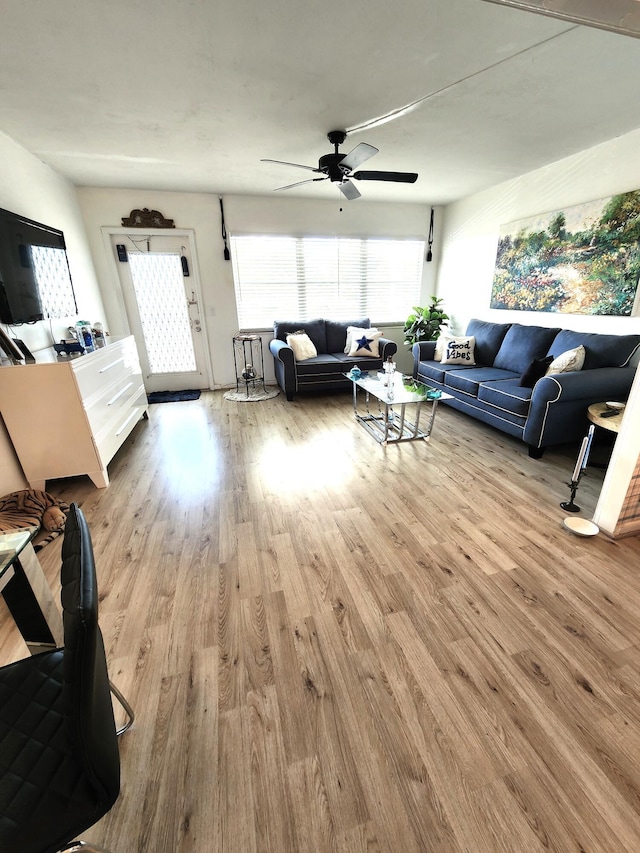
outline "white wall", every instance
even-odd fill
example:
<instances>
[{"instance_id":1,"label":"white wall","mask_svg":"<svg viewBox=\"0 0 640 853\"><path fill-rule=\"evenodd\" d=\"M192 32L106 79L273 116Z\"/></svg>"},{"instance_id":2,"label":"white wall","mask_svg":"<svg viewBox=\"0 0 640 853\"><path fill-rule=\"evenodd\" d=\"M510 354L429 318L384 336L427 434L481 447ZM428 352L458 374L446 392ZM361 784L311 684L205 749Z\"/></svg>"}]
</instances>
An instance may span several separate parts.
<instances>
[{"instance_id":1,"label":"white wall","mask_svg":"<svg viewBox=\"0 0 640 853\"><path fill-rule=\"evenodd\" d=\"M204 313L212 360L214 387L227 387L235 383L231 338L238 328L231 262L224 261L219 197L210 194L140 191L80 188L78 195L107 314L107 327L111 334L126 334L130 331L121 296L115 259L103 240L101 228L121 226L121 220L137 207L159 210L179 228L193 229L195 237L204 305ZM227 232L329 234L356 236L389 236L427 238L430 208L426 205L395 204L385 205L369 203L363 200L341 203L322 200L305 200L280 197L227 196L223 200ZM424 265L423 296L434 292L435 263ZM268 381L273 379L272 359L267 349L270 334L266 332L264 339L265 370ZM388 332L402 346L401 328Z\"/></svg>"},{"instance_id":2,"label":"white wall","mask_svg":"<svg viewBox=\"0 0 640 853\"><path fill-rule=\"evenodd\" d=\"M454 330L463 333L471 317L500 322L517 322L613 334L640 333L640 317L616 317L494 310L489 307L500 225L530 216L640 188L640 129L627 134L448 206L445 211L442 254L438 272L437 292L445 301L445 309L454 318ZM623 425L608 471L595 516L602 529L609 534L614 532L619 509L625 497L631 471L638 456L637 441L632 436L640 434L640 383L636 381L625 413Z\"/></svg>"},{"instance_id":3,"label":"white wall","mask_svg":"<svg viewBox=\"0 0 640 853\"><path fill-rule=\"evenodd\" d=\"M74 187L8 137L0 133L0 207L62 230L65 236L70 267L80 315L94 322L106 319ZM44 321L31 325L10 327L10 333L24 340L33 351L51 346L53 336L56 340L64 335L66 326L77 318L72 318L51 322ZM23 488L26 482L2 422L0 422L0 495Z\"/></svg>"},{"instance_id":4,"label":"white wall","mask_svg":"<svg viewBox=\"0 0 640 853\"><path fill-rule=\"evenodd\" d=\"M445 298L445 310L454 317L456 331L463 332L470 318L474 317L501 322L518 322L616 334L640 333L640 318L575 315L553 313L493 310L489 306L500 226L535 214L547 212L633 190L640 189L640 129L450 205L445 209L443 245L437 285L438 295Z\"/></svg>"},{"instance_id":5,"label":"white wall","mask_svg":"<svg viewBox=\"0 0 640 853\"><path fill-rule=\"evenodd\" d=\"M105 320L105 313L86 237L84 225L74 186L8 137L0 133L0 207L64 231L70 268L80 317L93 322ZM45 321L32 325L12 327L14 336L22 338L33 351L52 346L51 331L55 340L59 340L65 333L66 327L76 321L76 316L59 320Z\"/></svg>"}]
</instances>

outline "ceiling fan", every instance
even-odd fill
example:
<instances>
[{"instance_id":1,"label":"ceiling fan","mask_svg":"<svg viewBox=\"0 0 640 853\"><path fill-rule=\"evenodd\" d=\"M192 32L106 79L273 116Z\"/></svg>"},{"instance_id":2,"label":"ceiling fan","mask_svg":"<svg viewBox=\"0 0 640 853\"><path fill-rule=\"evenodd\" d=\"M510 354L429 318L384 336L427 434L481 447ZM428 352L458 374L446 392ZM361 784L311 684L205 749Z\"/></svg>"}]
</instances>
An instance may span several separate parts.
<instances>
[{"instance_id":1,"label":"ceiling fan","mask_svg":"<svg viewBox=\"0 0 640 853\"><path fill-rule=\"evenodd\" d=\"M335 149L334 153L327 154L320 157L318 167L312 167L288 162L269 159L264 159L260 162L268 162L291 166L322 174L322 177L309 179L278 188L274 191L286 190L307 183L328 180L337 185L339 189L348 200L352 200L362 196L356 186L352 183L352 179L370 181L382 181L408 183L415 183L418 177L418 173L377 171L355 171L360 165L373 156L378 153L378 149L366 143L360 143L346 155L337 150L346 138L346 131L340 130L333 130L326 135L328 139Z\"/></svg>"}]
</instances>

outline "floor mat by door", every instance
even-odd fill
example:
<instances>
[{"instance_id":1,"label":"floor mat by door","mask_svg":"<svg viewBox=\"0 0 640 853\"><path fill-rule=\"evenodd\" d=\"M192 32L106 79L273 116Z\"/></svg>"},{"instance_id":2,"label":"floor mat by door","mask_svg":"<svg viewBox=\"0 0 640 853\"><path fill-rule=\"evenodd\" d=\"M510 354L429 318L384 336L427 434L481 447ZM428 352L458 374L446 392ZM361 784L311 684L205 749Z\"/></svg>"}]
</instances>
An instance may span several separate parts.
<instances>
[{"instance_id":1,"label":"floor mat by door","mask_svg":"<svg viewBox=\"0 0 640 853\"><path fill-rule=\"evenodd\" d=\"M182 401L195 400L199 399L201 393L200 390L185 390L181 391L168 391L152 392L147 395L149 404L158 403L162 403Z\"/></svg>"}]
</instances>

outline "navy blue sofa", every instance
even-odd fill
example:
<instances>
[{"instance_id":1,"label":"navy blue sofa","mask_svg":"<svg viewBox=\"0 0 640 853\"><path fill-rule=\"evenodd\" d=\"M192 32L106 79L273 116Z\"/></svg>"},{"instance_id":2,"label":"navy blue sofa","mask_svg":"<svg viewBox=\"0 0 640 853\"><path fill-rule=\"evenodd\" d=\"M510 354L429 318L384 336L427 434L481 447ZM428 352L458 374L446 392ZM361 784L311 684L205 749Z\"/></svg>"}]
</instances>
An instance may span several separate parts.
<instances>
[{"instance_id":1,"label":"navy blue sofa","mask_svg":"<svg viewBox=\"0 0 640 853\"><path fill-rule=\"evenodd\" d=\"M371 328L369 317L350 321L337 321L321 319L290 321L278 321L274 323L274 337L270 344L270 350L274 358L274 369L277 382L289 401L293 400L294 393L305 391L345 390L352 387L351 380L346 379L343 374L355 366L364 371L382 370L383 362L397 352L397 343L383 337L379 339L379 357L350 356L344 352L348 327ZM302 361L295 361L293 350L286 344L286 336L303 329L315 345L318 355Z\"/></svg>"},{"instance_id":2,"label":"navy blue sofa","mask_svg":"<svg viewBox=\"0 0 640 853\"><path fill-rule=\"evenodd\" d=\"M625 401L629 393L640 354L640 335L608 335L517 324L502 324L472 319L465 334L475 338L475 364L469 366L444 364L434 360L435 342L419 343L412 346L414 378L451 395L452 399L443 402L525 442L532 457L539 458L545 447L581 439L588 429L587 410L591 403L613 400ZM556 357L580 345L585 347L585 360L582 370L543 376L529 388L521 384L522 377L534 360L550 356Z\"/></svg>"}]
</instances>

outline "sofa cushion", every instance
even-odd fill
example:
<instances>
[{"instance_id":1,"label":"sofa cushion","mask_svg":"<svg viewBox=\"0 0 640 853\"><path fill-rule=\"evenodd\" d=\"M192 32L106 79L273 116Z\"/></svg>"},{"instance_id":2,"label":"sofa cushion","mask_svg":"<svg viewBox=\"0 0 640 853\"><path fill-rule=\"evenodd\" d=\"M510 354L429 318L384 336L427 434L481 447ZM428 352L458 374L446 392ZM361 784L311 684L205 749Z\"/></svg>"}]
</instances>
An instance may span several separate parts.
<instances>
[{"instance_id":1,"label":"sofa cushion","mask_svg":"<svg viewBox=\"0 0 640 853\"><path fill-rule=\"evenodd\" d=\"M317 349L307 334L299 331L299 332L286 335L286 342L293 350L295 361L302 361L317 356Z\"/></svg>"},{"instance_id":2,"label":"sofa cushion","mask_svg":"<svg viewBox=\"0 0 640 853\"><path fill-rule=\"evenodd\" d=\"M274 337L286 342L287 334L303 331L309 336L319 354L328 352L324 319L313 319L311 320L283 321L278 321L274 322Z\"/></svg>"},{"instance_id":3,"label":"sofa cushion","mask_svg":"<svg viewBox=\"0 0 640 853\"><path fill-rule=\"evenodd\" d=\"M479 388L481 383L506 379L519 378L514 372L504 370L493 367L478 367L461 370L450 370L445 373L444 385L474 397L478 397Z\"/></svg>"},{"instance_id":4,"label":"sofa cushion","mask_svg":"<svg viewBox=\"0 0 640 853\"><path fill-rule=\"evenodd\" d=\"M517 324L512 324L505 336L492 366L520 374L524 372L533 359L540 358L549 354L549 347L558 333L559 329Z\"/></svg>"},{"instance_id":5,"label":"sofa cushion","mask_svg":"<svg viewBox=\"0 0 640 853\"><path fill-rule=\"evenodd\" d=\"M523 373L520 380L520 386L527 388L533 388L536 382L545 375L553 360L553 356L546 356L539 359L533 359Z\"/></svg>"},{"instance_id":6,"label":"sofa cushion","mask_svg":"<svg viewBox=\"0 0 640 853\"><path fill-rule=\"evenodd\" d=\"M584 346L580 345L561 354L552 360L547 370L546 375L550 375L567 372L577 371L583 368L585 357L585 350Z\"/></svg>"},{"instance_id":7,"label":"sofa cushion","mask_svg":"<svg viewBox=\"0 0 640 853\"><path fill-rule=\"evenodd\" d=\"M591 369L605 367L622 367L627 366L635 352L640 346L640 335L612 335L593 333L585 333L569 330L561 330L549 347L548 353L556 357L568 350L583 344L585 351L584 369Z\"/></svg>"},{"instance_id":8,"label":"sofa cushion","mask_svg":"<svg viewBox=\"0 0 640 853\"><path fill-rule=\"evenodd\" d=\"M441 333L435 342L435 346L434 353L433 357L435 361L441 362L447 345L449 340L451 340L454 336L445 333Z\"/></svg>"},{"instance_id":9,"label":"sofa cushion","mask_svg":"<svg viewBox=\"0 0 640 853\"><path fill-rule=\"evenodd\" d=\"M371 324L368 316L351 321L343 321L325 320L326 342L326 351L330 353L345 352L347 333L348 326L353 326L361 328L369 328Z\"/></svg>"},{"instance_id":10,"label":"sofa cushion","mask_svg":"<svg viewBox=\"0 0 640 853\"><path fill-rule=\"evenodd\" d=\"M476 342L475 355L475 359L477 363L489 366L493 365L496 356L504 338L511 325L510 323L502 324L476 319L472 319L469 323L466 332L467 335L475 337Z\"/></svg>"},{"instance_id":11,"label":"sofa cushion","mask_svg":"<svg viewBox=\"0 0 640 853\"><path fill-rule=\"evenodd\" d=\"M324 374L331 372L337 373L341 372L339 362L333 355L324 353L313 358L307 359L301 362L296 362L296 371L298 376Z\"/></svg>"},{"instance_id":12,"label":"sofa cushion","mask_svg":"<svg viewBox=\"0 0 640 853\"><path fill-rule=\"evenodd\" d=\"M419 366L419 370L421 377L425 377L429 380L442 384L445 382L445 374L459 370L462 371L469 369L472 366L454 365L443 365L438 361L420 361Z\"/></svg>"},{"instance_id":13,"label":"sofa cushion","mask_svg":"<svg viewBox=\"0 0 640 853\"><path fill-rule=\"evenodd\" d=\"M475 365L475 338L472 336L461 336L459 337L450 337L446 339L441 360L441 364L450 364Z\"/></svg>"},{"instance_id":14,"label":"sofa cushion","mask_svg":"<svg viewBox=\"0 0 640 853\"><path fill-rule=\"evenodd\" d=\"M348 354L351 356L359 356L379 358L379 340L383 334L376 329L356 329L352 327L350 350Z\"/></svg>"},{"instance_id":15,"label":"sofa cushion","mask_svg":"<svg viewBox=\"0 0 640 853\"><path fill-rule=\"evenodd\" d=\"M351 350L353 341L353 336L362 337L363 334L377 334L381 337L382 333L375 327L366 327L348 326L346 333L346 344L343 350L345 354L349 354ZM333 353L340 352L337 350L332 350Z\"/></svg>"},{"instance_id":16,"label":"sofa cushion","mask_svg":"<svg viewBox=\"0 0 640 853\"><path fill-rule=\"evenodd\" d=\"M532 388L521 385L518 378L495 381L489 381L479 386L478 395L479 400L504 410L524 417L528 414L532 392Z\"/></svg>"}]
</instances>

